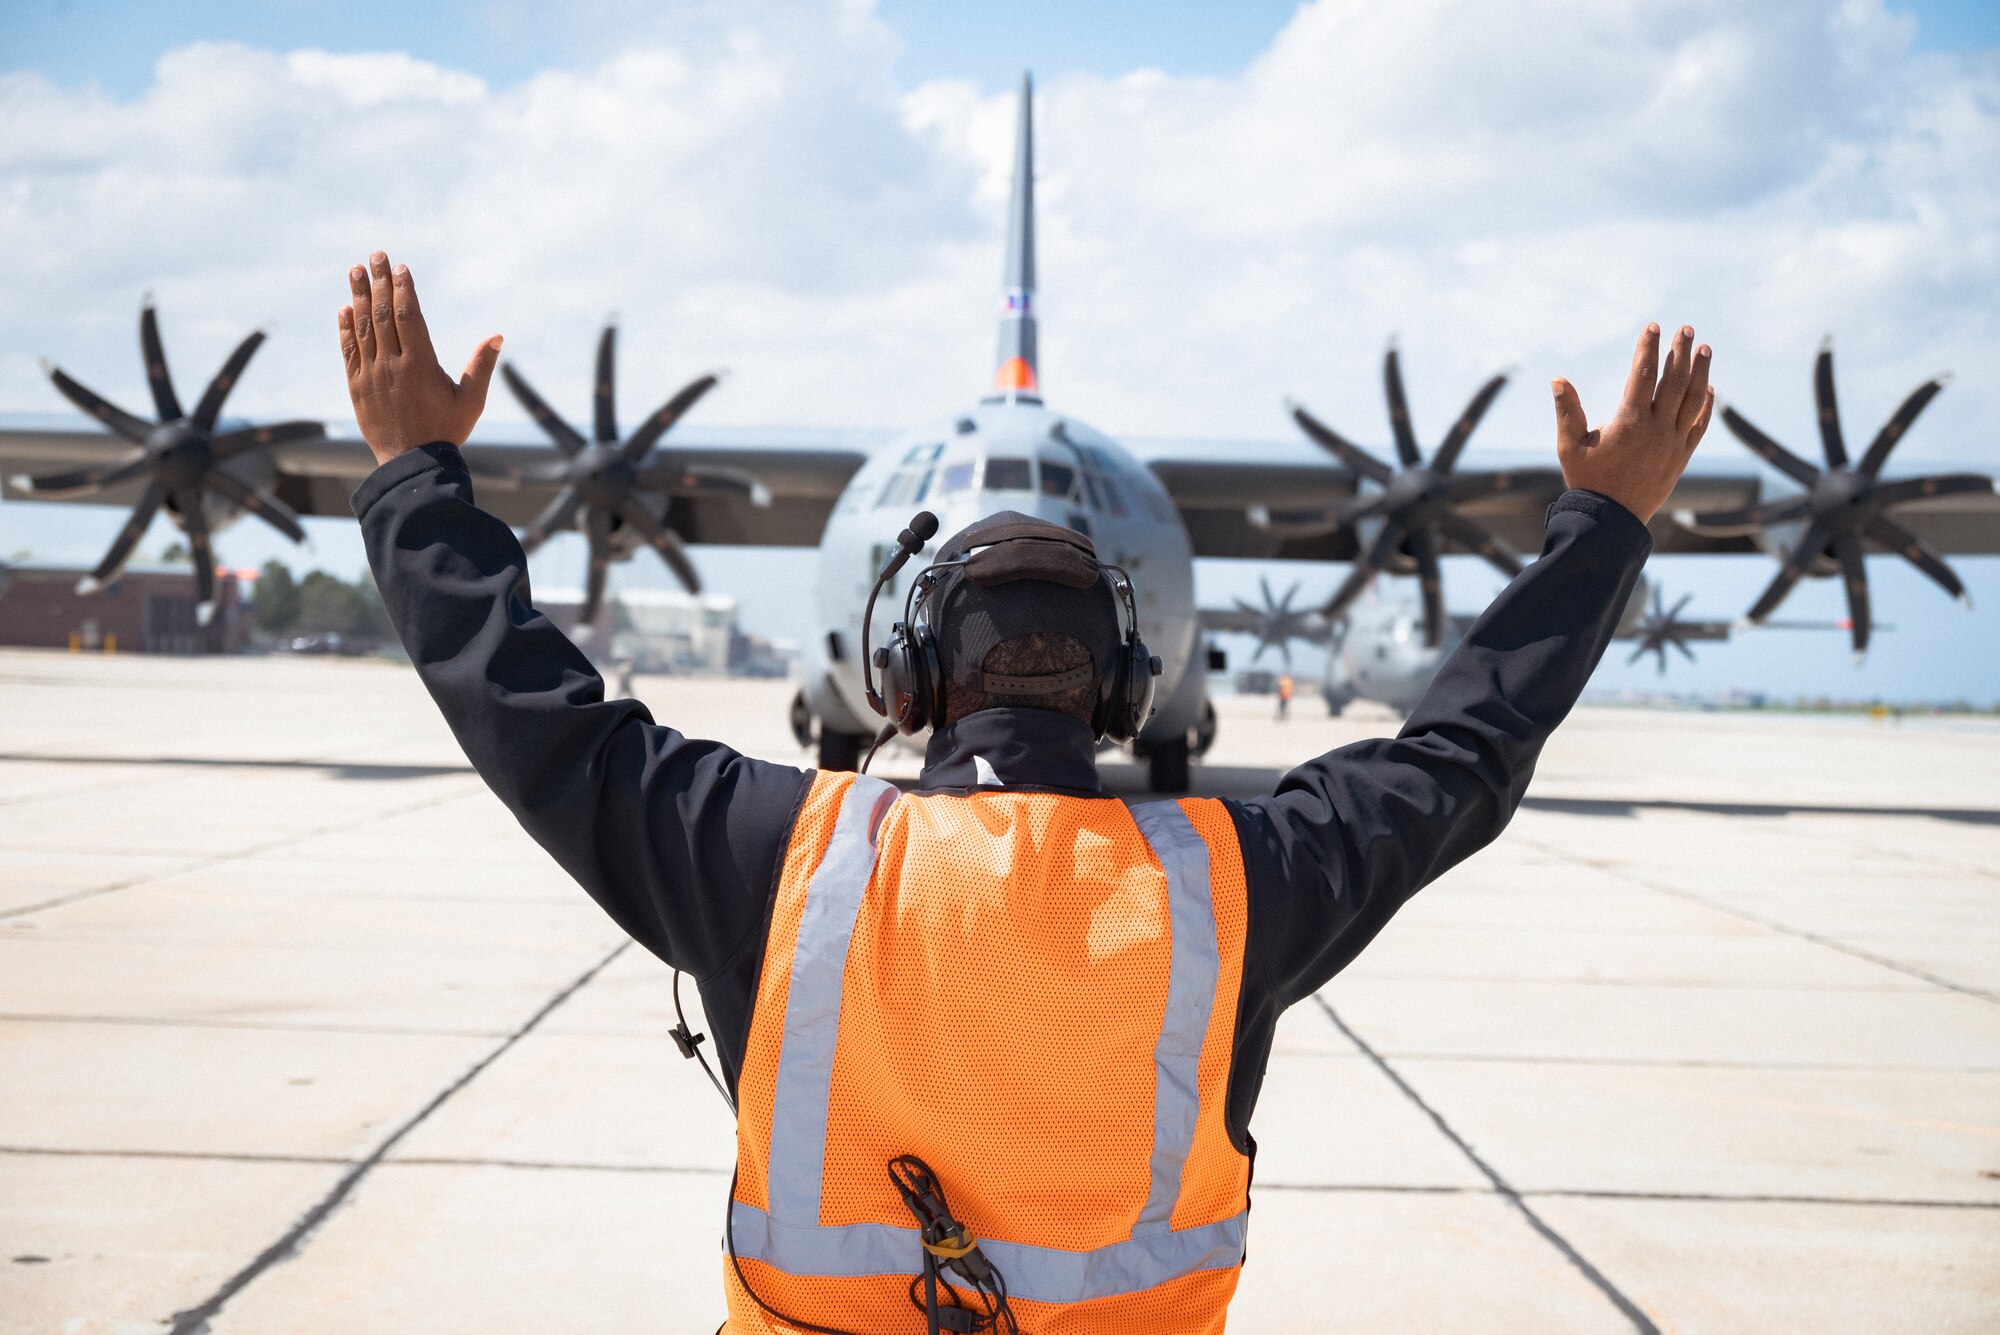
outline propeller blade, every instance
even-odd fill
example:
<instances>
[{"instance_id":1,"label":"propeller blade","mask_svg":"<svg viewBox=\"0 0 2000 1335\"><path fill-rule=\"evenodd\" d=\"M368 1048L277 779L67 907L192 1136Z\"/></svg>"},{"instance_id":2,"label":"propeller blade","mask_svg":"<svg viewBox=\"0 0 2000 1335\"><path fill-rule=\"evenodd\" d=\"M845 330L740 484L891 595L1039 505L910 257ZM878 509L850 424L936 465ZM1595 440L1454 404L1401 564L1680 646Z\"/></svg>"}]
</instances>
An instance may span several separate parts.
<instances>
[{"instance_id":1,"label":"propeller blade","mask_svg":"<svg viewBox=\"0 0 2000 1335\"><path fill-rule=\"evenodd\" d=\"M593 627L599 613L607 581L610 558L610 514L594 506L587 509L584 515L584 528L589 548L589 561L585 600L579 615L579 627Z\"/></svg>"},{"instance_id":2,"label":"propeller blade","mask_svg":"<svg viewBox=\"0 0 2000 1335\"><path fill-rule=\"evenodd\" d=\"M247 512L253 514L297 543L302 543L306 536L297 514L281 501L257 491L218 469L211 469L203 475L202 484L240 505Z\"/></svg>"},{"instance_id":3,"label":"propeller blade","mask_svg":"<svg viewBox=\"0 0 2000 1335\"><path fill-rule=\"evenodd\" d=\"M1394 478L1394 470L1329 428L1301 407L1293 406L1292 416L1301 429L1316 443L1334 455L1357 473L1384 486Z\"/></svg>"},{"instance_id":4,"label":"propeller blade","mask_svg":"<svg viewBox=\"0 0 2000 1335\"><path fill-rule=\"evenodd\" d=\"M130 513L127 520L103 558L90 576L80 583L78 592L88 593L112 579L125 564L134 548L150 524L164 499L164 487L156 480L149 483Z\"/></svg>"},{"instance_id":5,"label":"propeller blade","mask_svg":"<svg viewBox=\"0 0 2000 1335\"><path fill-rule=\"evenodd\" d=\"M1432 460L1433 470L1440 472L1450 472L1460 453L1495 398L1507 382L1507 375L1495 375L1476 394L1454 425Z\"/></svg>"},{"instance_id":6,"label":"propeller blade","mask_svg":"<svg viewBox=\"0 0 2000 1335\"><path fill-rule=\"evenodd\" d=\"M1628 666L1634 664L1650 650L1651 646L1642 642L1626 660Z\"/></svg>"},{"instance_id":7,"label":"propeller blade","mask_svg":"<svg viewBox=\"0 0 2000 1335\"><path fill-rule=\"evenodd\" d=\"M1386 522L1369 547L1354 564L1349 574L1332 596L1324 610L1324 615L1331 619L1338 618L1367 587L1378 573L1401 538L1401 528L1393 522Z\"/></svg>"},{"instance_id":8,"label":"propeller blade","mask_svg":"<svg viewBox=\"0 0 2000 1335\"><path fill-rule=\"evenodd\" d=\"M1670 625L1677 621L1680 614L1691 600L1693 593L1683 594L1672 609L1665 614L1665 620Z\"/></svg>"},{"instance_id":9,"label":"propeller blade","mask_svg":"<svg viewBox=\"0 0 2000 1335\"><path fill-rule=\"evenodd\" d=\"M1483 526L1454 512L1446 510L1438 514L1438 527L1445 537L1470 552L1480 556L1502 573L1511 578L1521 573L1524 565L1516 554Z\"/></svg>"},{"instance_id":10,"label":"propeller blade","mask_svg":"<svg viewBox=\"0 0 2000 1335\"><path fill-rule=\"evenodd\" d=\"M1240 597L1236 597L1231 600L1239 610L1249 615L1261 615L1262 610Z\"/></svg>"},{"instance_id":11,"label":"propeller blade","mask_svg":"<svg viewBox=\"0 0 2000 1335\"><path fill-rule=\"evenodd\" d=\"M215 565L210 532L200 488L189 488L177 494L176 507L185 526L194 567L198 605L212 605L214 601Z\"/></svg>"},{"instance_id":12,"label":"propeller blade","mask_svg":"<svg viewBox=\"0 0 2000 1335\"><path fill-rule=\"evenodd\" d=\"M121 464L107 464L38 478L23 476L12 479L15 485L37 497L55 498L85 494L114 485L146 470L151 461L150 455L142 454Z\"/></svg>"},{"instance_id":13,"label":"propeller blade","mask_svg":"<svg viewBox=\"0 0 2000 1335\"><path fill-rule=\"evenodd\" d=\"M1337 528L1351 527L1359 521L1386 512L1385 493L1378 492L1368 496L1357 496L1339 505L1334 512L1334 519Z\"/></svg>"},{"instance_id":14,"label":"propeller blade","mask_svg":"<svg viewBox=\"0 0 2000 1335\"><path fill-rule=\"evenodd\" d=\"M618 439L615 412L615 385L614 366L617 328L615 324L606 326L601 335L596 358L596 373L594 389L594 421L596 441L601 444L615 444Z\"/></svg>"},{"instance_id":15,"label":"propeller blade","mask_svg":"<svg viewBox=\"0 0 2000 1335\"><path fill-rule=\"evenodd\" d=\"M1807 564L1825 548L1827 535L1816 525L1808 529L1799 546L1787 556L1773 580L1746 615L1746 619L1754 623L1763 621L1784 599L1803 576Z\"/></svg>"},{"instance_id":16,"label":"propeller blade","mask_svg":"<svg viewBox=\"0 0 2000 1335\"><path fill-rule=\"evenodd\" d=\"M1425 621L1425 640L1427 647L1435 648L1441 643L1445 620L1445 612L1436 538L1428 529L1413 529L1409 536L1409 546L1416 560Z\"/></svg>"},{"instance_id":17,"label":"propeller blade","mask_svg":"<svg viewBox=\"0 0 2000 1335\"><path fill-rule=\"evenodd\" d=\"M84 412L94 417L114 433L141 444L148 440L155 425L138 418L114 405L76 381L58 368L49 367L48 374L58 390Z\"/></svg>"},{"instance_id":18,"label":"propeller blade","mask_svg":"<svg viewBox=\"0 0 2000 1335\"><path fill-rule=\"evenodd\" d=\"M1725 423L1740 440L1769 464L1809 488L1815 483L1819 475L1819 470L1790 452L1743 417L1732 407L1725 407L1722 414Z\"/></svg>"},{"instance_id":19,"label":"propeller blade","mask_svg":"<svg viewBox=\"0 0 2000 1335\"><path fill-rule=\"evenodd\" d=\"M1804 515L1809 507L1808 498L1801 495L1759 505L1726 511L1697 512L1689 510L1675 511L1675 519L1685 527L1702 532L1751 531L1796 519Z\"/></svg>"},{"instance_id":20,"label":"propeller blade","mask_svg":"<svg viewBox=\"0 0 2000 1335\"><path fill-rule=\"evenodd\" d=\"M1944 379L1932 378L1909 395L1879 432L1867 449L1857 470L1866 476L1875 477L1890 453L1917 417L1943 388Z\"/></svg>"},{"instance_id":21,"label":"propeller blade","mask_svg":"<svg viewBox=\"0 0 2000 1335\"><path fill-rule=\"evenodd\" d=\"M533 522L522 540L523 554L533 554L554 532L569 527L582 500L581 493L573 486L568 486L558 493Z\"/></svg>"},{"instance_id":22,"label":"propeller blade","mask_svg":"<svg viewBox=\"0 0 2000 1335\"><path fill-rule=\"evenodd\" d=\"M619 511L625 522L635 529L662 558L689 593L698 594L701 590L701 581L678 534L658 522L649 511L635 501L628 501Z\"/></svg>"},{"instance_id":23,"label":"propeller blade","mask_svg":"<svg viewBox=\"0 0 2000 1335\"><path fill-rule=\"evenodd\" d=\"M1284 597L1278 605L1277 610L1281 616L1290 615L1293 600L1301 590L1302 585L1301 581L1295 581L1293 585L1289 587Z\"/></svg>"},{"instance_id":24,"label":"propeller blade","mask_svg":"<svg viewBox=\"0 0 2000 1335\"><path fill-rule=\"evenodd\" d=\"M300 420L272 424L229 432L214 438L211 444L214 460L221 462L252 451L293 441L324 438L324 426L321 422Z\"/></svg>"},{"instance_id":25,"label":"propeller blade","mask_svg":"<svg viewBox=\"0 0 2000 1335\"><path fill-rule=\"evenodd\" d=\"M1656 655L1658 664L1657 669L1657 675L1664 676L1667 666L1665 647L1664 642L1656 642L1650 647Z\"/></svg>"},{"instance_id":26,"label":"propeller blade","mask_svg":"<svg viewBox=\"0 0 2000 1335\"><path fill-rule=\"evenodd\" d=\"M510 364L501 365L501 374L518 401L565 455L574 456L582 451L586 444L583 437L558 416L541 397Z\"/></svg>"},{"instance_id":27,"label":"propeller blade","mask_svg":"<svg viewBox=\"0 0 2000 1335\"><path fill-rule=\"evenodd\" d=\"M1691 663L1696 662L1696 656L1690 647L1684 642L1676 637L1669 641L1677 651ZM1661 656L1664 660L1664 652Z\"/></svg>"},{"instance_id":28,"label":"propeller blade","mask_svg":"<svg viewBox=\"0 0 2000 1335\"><path fill-rule=\"evenodd\" d=\"M1416 467L1422 460L1412 426L1400 370L1398 352L1392 346L1385 356L1383 376L1392 428L1398 457L1405 467Z\"/></svg>"},{"instance_id":29,"label":"propeller blade","mask_svg":"<svg viewBox=\"0 0 2000 1335\"><path fill-rule=\"evenodd\" d=\"M219 416L225 400L234 387L248 363L266 338L262 331L253 331L232 352L224 364L207 386L194 412L191 423L197 429L205 432L212 430Z\"/></svg>"},{"instance_id":30,"label":"propeller blade","mask_svg":"<svg viewBox=\"0 0 2000 1335\"><path fill-rule=\"evenodd\" d=\"M1260 589L1265 610L1273 610L1276 606L1276 601L1269 584L1268 576L1260 576Z\"/></svg>"},{"instance_id":31,"label":"propeller blade","mask_svg":"<svg viewBox=\"0 0 2000 1335\"><path fill-rule=\"evenodd\" d=\"M709 373L698 377L685 386L645 421L624 445L624 458L635 463L644 457L664 434L705 395L719 383L719 376Z\"/></svg>"},{"instance_id":32,"label":"propeller blade","mask_svg":"<svg viewBox=\"0 0 2000 1335\"><path fill-rule=\"evenodd\" d=\"M1860 541L1850 533L1836 538L1832 544L1833 552L1840 564L1849 609L1852 645L1857 658L1866 652L1871 630L1869 591Z\"/></svg>"},{"instance_id":33,"label":"propeller blade","mask_svg":"<svg viewBox=\"0 0 2000 1335\"><path fill-rule=\"evenodd\" d=\"M184 416L167 368L157 326L156 313L149 300L142 308L140 323L141 346L149 384L159 419L162 423L177 421Z\"/></svg>"},{"instance_id":34,"label":"propeller blade","mask_svg":"<svg viewBox=\"0 0 2000 1335\"><path fill-rule=\"evenodd\" d=\"M1846 466L1848 459L1839 420L1832 367L1831 342L1822 345L1815 362L1814 386L1819 430L1828 467L1836 469Z\"/></svg>"},{"instance_id":35,"label":"propeller blade","mask_svg":"<svg viewBox=\"0 0 2000 1335\"><path fill-rule=\"evenodd\" d=\"M1993 481L1984 475L1970 474L1947 474L1896 481L1879 486L1873 494L1879 508L1883 509L1910 501L1955 494L1991 494L1994 489Z\"/></svg>"},{"instance_id":36,"label":"propeller blade","mask_svg":"<svg viewBox=\"0 0 2000 1335\"><path fill-rule=\"evenodd\" d=\"M1906 528L1883 516L1877 515L1866 525L1866 534L1885 547L1900 554L1956 599L1965 600L1966 592L1962 583L1938 553Z\"/></svg>"}]
</instances>

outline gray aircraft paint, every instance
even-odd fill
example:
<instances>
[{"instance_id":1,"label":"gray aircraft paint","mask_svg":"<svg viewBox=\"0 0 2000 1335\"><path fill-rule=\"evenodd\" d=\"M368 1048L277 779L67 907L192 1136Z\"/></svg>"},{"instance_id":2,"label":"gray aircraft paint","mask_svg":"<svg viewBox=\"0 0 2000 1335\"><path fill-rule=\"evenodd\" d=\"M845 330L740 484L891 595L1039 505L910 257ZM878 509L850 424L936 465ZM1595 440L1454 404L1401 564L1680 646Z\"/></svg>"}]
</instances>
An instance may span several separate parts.
<instances>
[{"instance_id":1,"label":"gray aircraft paint","mask_svg":"<svg viewBox=\"0 0 2000 1335\"><path fill-rule=\"evenodd\" d=\"M1015 510L1090 533L1100 558L1125 568L1133 579L1141 636L1164 663L1154 718L1142 735L1148 739L1181 735L1201 718L1207 700L1201 672L1190 670L1197 639L1191 540L1168 494L1152 472L1105 434L1045 407L1037 391L996 386L995 392L963 415L919 430L875 452L849 482L822 536L815 591L815 624L806 635L805 693L809 707L823 725L854 733L873 732L881 721L865 704L861 665L861 617L873 581L893 550L894 537L920 509L938 515L940 539L997 510ZM1018 357L1038 376L1033 310L1034 244L1031 83L1023 77L998 355L1002 379L1009 359ZM905 594L921 563L912 563L879 600L870 640L879 645L902 613Z\"/></svg>"}]
</instances>

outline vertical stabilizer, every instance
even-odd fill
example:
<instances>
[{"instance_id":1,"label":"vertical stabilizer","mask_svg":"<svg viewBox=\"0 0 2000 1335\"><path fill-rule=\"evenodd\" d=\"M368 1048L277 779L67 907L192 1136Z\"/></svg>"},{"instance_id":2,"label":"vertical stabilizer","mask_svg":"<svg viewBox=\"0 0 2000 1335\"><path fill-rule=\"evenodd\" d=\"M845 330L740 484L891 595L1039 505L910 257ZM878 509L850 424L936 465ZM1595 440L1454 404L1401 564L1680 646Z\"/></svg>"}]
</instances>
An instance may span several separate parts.
<instances>
[{"instance_id":1,"label":"vertical stabilizer","mask_svg":"<svg viewBox=\"0 0 2000 1335\"><path fill-rule=\"evenodd\" d=\"M1039 403L1036 320L1033 307L1035 283L1032 112L1032 77L1025 72L1022 81L1005 268L1003 278L1003 306L999 329L998 362L993 385L994 397L1004 401L1023 400Z\"/></svg>"}]
</instances>

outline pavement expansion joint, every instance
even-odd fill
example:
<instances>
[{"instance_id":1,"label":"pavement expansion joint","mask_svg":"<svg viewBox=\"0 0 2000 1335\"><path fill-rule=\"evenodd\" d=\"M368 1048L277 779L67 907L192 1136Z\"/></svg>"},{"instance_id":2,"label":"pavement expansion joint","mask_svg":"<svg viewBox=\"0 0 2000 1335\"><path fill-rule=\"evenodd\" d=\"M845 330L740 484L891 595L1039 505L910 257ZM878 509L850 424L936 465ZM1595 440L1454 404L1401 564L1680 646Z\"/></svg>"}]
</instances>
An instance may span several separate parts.
<instances>
[{"instance_id":1,"label":"pavement expansion joint","mask_svg":"<svg viewBox=\"0 0 2000 1335\"><path fill-rule=\"evenodd\" d=\"M107 894L138 887L154 881L195 872L273 852L295 843L331 834L349 832L379 821L438 806L476 794L478 790L469 788L459 792L437 795L421 801L402 803L353 819L291 832L277 838L227 852L194 859L180 866L159 870L0 911L0 920L16 918Z\"/></svg>"},{"instance_id":2,"label":"pavement expansion joint","mask_svg":"<svg viewBox=\"0 0 2000 1335\"><path fill-rule=\"evenodd\" d=\"M1352 1029L1324 997L1316 994L1313 999L1331 1023L1372 1061L1403 1095L1431 1120L1438 1131L1489 1181L1495 1193L1502 1197L1540 1236L1552 1246L1643 1335L1661 1335L1660 1329L1642 1309L1530 1206L1520 1193L1451 1126L1386 1059Z\"/></svg>"},{"instance_id":3,"label":"pavement expansion joint","mask_svg":"<svg viewBox=\"0 0 2000 1335\"><path fill-rule=\"evenodd\" d=\"M2000 993L1960 982L1817 932L1795 926L1724 901L1632 873L1624 864L1580 857L1544 843L1523 839L1523 844L1573 863L1588 867L1632 885L1732 916L1746 922L1828 948L1942 988L1991 1003L2000 1004Z\"/></svg>"},{"instance_id":4,"label":"pavement expansion joint","mask_svg":"<svg viewBox=\"0 0 2000 1335\"><path fill-rule=\"evenodd\" d=\"M341 1177L329 1193L312 1207L285 1233L199 1305L174 1314L168 1335L206 1335L212 1319L239 1293L274 1264L297 1254L327 1217L339 1206L403 1139L542 1023L547 1017L589 983L630 948L631 941L621 943L543 1003L523 1024L481 1059L437 1093Z\"/></svg>"}]
</instances>

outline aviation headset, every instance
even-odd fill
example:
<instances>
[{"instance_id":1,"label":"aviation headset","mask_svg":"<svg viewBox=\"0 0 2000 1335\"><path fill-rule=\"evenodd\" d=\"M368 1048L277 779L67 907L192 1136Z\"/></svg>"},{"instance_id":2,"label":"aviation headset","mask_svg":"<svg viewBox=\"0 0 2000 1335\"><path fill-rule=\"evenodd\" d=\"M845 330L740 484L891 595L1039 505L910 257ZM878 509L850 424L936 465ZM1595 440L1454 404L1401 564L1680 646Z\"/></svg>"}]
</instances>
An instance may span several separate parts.
<instances>
[{"instance_id":1,"label":"aviation headset","mask_svg":"<svg viewBox=\"0 0 2000 1335\"><path fill-rule=\"evenodd\" d=\"M1087 537L1038 521L996 525L968 554L932 564L911 583L902 619L894 624L889 643L869 651L873 608L880 591L938 530L937 517L925 510L897 538L898 549L877 578L864 612L862 635L864 682L869 705L889 720L878 743L894 733L912 735L941 721L946 683L932 612L964 578L985 586L1036 577L1041 570L1074 587L1076 571L1105 584L1122 613L1123 632L1110 671L1098 672L1095 663L1060 672L1019 676L981 672L978 686L988 695L1003 697L1046 697L1097 680L1097 697L1090 724L1098 741L1130 742L1151 716L1161 661L1140 639L1132 583L1124 569L1098 561ZM1003 554L1009 544L1040 544L1039 549L1018 548ZM1035 550L1047 551L1055 561L1036 561Z\"/></svg>"}]
</instances>

